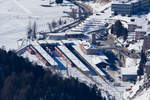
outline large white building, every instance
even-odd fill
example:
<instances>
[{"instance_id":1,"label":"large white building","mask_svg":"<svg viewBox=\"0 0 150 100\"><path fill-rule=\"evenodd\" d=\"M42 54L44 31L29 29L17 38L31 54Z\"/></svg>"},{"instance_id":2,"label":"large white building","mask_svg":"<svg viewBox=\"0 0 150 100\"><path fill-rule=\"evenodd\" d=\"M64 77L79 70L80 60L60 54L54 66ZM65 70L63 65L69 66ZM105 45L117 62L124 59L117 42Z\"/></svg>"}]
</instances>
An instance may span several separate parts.
<instances>
[{"instance_id":1,"label":"large white building","mask_svg":"<svg viewBox=\"0 0 150 100\"><path fill-rule=\"evenodd\" d=\"M113 2L111 6L112 12L113 10L115 14L126 14L130 15L135 14L138 12L142 11L147 10L150 8L150 0L116 0L115 2L114 0L114 4Z\"/></svg>"}]
</instances>

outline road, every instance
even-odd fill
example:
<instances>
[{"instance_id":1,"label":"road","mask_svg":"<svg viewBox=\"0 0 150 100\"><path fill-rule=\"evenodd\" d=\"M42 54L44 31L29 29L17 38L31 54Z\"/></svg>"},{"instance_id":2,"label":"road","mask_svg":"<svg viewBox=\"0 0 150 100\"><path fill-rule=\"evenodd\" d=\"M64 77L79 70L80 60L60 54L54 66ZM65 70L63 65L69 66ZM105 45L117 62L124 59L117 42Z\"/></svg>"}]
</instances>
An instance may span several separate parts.
<instances>
[{"instance_id":1,"label":"road","mask_svg":"<svg viewBox=\"0 0 150 100\"><path fill-rule=\"evenodd\" d=\"M85 20L87 19L85 18L88 18L91 14L92 16L93 12L92 8L89 7L89 6L82 3L81 3L74 1L69 1L73 3L82 9L84 14L83 17L82 17L71 23L67 25L63 26L60 28L56 29L51 32L45 32L46 34L51 33L65 32L65 31L77 26L82 22Z\"/></svg>"}]
</instances>

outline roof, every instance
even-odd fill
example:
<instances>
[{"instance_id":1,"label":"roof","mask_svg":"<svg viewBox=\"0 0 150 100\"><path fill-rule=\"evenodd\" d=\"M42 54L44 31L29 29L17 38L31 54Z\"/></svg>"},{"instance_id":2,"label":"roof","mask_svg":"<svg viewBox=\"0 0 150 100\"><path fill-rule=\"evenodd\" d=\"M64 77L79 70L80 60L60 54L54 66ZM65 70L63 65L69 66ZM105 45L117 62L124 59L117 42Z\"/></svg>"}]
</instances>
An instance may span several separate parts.
<instances>
[{"instance_id":1,"label":"roof","mask_svg":"<svg viewBox=\"0 0 150 100\"><path fill-rule=\"evenodd\" d=\"M148 33L143 36L147 37L150 37L150 32L148 32Z\"/></svg>"},{"instance_id":2,"label":"roof","mask_svg":"<svg viewBox=\"0 0 150 100\"><path fill-rule=\"evenodd\" d=\"M125 65L126 68L131 67L138 66L140 61L140 59L135 59L127 57L126 60L125 64L126 66Z\"/></svg>"},{"instance_id":3,"label":"roof","mask_svg":"<svg viewBox=\"0 0 150 100\"><path fill-rule=\"evenodd\" d=\"M84 47L86 49L98 49L98 46L90 44L88 41L82 41L81 43Z\"/></svg>"},{"instance_id":4,"label":"roof","mask_svg":"<svg viewBox=\"0 0 150 100\"><path fill-rule=\"evenodd\" d=\"M130 4L138 2L140 0L117 0L115 1L114 2L114 3L119 4Z\"/></svg>"},{"instance_id":5,"label":"roof","mask_svg":"<svg viewBox=\"0 0 150 100\"><path fill-rule=\"evenodd\" d=\"M126 67L124 68L125 67L121 68L121 71L122 75L137 75L137 71L138 67Z\"/></svg>"},{"instance_id":6,"label":"roof","mask_svg":"<svg viewBox=\"0 0 150 100\"><path fill-rule=\"evenodd\" d=\"M148 53L147 58L150 62L150 54L149 55Z\"/></svg>"},{"instance_id":7,"label":"roof","mask_svg":"<svg viewBox=\"0 0 150 100\"><path fill-rule=\"evenodd\" d=\"M150 66L150 61L147 61L145 64L145 66Z\"/></svg>"}]
</instances>

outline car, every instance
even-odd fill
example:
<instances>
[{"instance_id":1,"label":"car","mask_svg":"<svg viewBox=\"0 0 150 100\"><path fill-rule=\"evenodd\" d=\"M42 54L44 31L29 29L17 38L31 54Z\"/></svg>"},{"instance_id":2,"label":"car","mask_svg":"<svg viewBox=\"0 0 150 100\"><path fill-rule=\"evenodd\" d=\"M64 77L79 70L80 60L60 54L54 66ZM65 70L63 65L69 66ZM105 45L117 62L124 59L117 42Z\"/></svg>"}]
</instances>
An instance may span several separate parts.
<instances>
[{"instance_id":1,"label":"car","mask_svg":"<svg viewBox=\"0 0 150 100\"><path fill-rule=\"evenodd\" d=\"M110 82L114 82L115 80L112 78L109 79Z\"/></svg>"},{"instance_id":2,"label":"car","mask_svg":"<svg viewBox=\"0 0 150 100\"><path fill-rule=\"evenodd\" d=\"M101 13L104 13L104 11L101 11Z\"/></svg>"},{"instance_id":3,"label":"car","mask_svg":"<svg viewBox=\"0 0 150 100\"><path fill-rule=\"evenodd\" d=\"M111 77L108 75L107 78L110 82L114 82L115 80Z\"/></svg>"},{"instance_id":4,"label":"car","mask_svg":"<svg viewBox=\"0 0 150 100\"><path fill-rule=\"evenodd\" d=\"M121 86L121 84L119 83L115 83L112 85L119 87L117 86Z\"/></svg>"},{"instance_id":5,"label":"car","mask_svg":"<svg viewBox=\"0 0 150 100\"><path fill-rule=\"evenodd\" d=\"M98 16L101 15L97 13L96 15Z\"/></svg>"}]
</instances>

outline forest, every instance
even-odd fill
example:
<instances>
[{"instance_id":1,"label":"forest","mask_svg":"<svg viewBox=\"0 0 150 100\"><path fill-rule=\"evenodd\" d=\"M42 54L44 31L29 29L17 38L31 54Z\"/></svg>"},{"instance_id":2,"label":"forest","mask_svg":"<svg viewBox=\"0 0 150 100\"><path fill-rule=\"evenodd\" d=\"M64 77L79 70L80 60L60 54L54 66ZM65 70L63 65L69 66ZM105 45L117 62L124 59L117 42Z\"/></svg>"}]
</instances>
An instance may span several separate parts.
<instances>
[{"instance_id":1,"label":"forest","mask_svg":"<svg viewBox=\"0 0 150 100\"><path fill-rule=\"evenodd\" d=\"M48 69L43 69L43 67L36 64L31 63L28 59L25 59L16 55L15 51L6 51L2 49L0 49L0 100L105 100L105 98L101 96L101 91L94 85L90 86L90 87L83 83L79 82L79 80L71 77L72 78L62 78L59 74L55 74L51 71Z\"/></svg>"}]
</instances>

